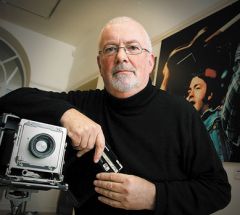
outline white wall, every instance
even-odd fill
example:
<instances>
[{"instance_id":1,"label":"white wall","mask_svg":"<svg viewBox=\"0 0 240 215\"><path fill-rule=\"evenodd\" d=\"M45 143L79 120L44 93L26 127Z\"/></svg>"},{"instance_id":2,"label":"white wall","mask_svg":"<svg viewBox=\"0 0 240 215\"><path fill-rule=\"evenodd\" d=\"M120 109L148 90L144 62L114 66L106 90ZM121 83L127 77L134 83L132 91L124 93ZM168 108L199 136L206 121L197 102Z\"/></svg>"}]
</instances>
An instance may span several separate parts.
<instances>
[{"instance_id":1,"label":"white wall","mask_svg":"<svg viewBox=\"0 0 240 215\"><path fill-rule=\"evenodd\" d=\"M30 80L30 86L37 87L44 89L50 89L60 91L66 90L68 84L69 74L71 70L73 62L73 57L72 55L75 49L75 47L57 40L47 37L43 35L21 27L5 21L0 19L0 26L4 28L16 38L22 45L29 59L31 71Z\"/></svg>"}]
</instances>

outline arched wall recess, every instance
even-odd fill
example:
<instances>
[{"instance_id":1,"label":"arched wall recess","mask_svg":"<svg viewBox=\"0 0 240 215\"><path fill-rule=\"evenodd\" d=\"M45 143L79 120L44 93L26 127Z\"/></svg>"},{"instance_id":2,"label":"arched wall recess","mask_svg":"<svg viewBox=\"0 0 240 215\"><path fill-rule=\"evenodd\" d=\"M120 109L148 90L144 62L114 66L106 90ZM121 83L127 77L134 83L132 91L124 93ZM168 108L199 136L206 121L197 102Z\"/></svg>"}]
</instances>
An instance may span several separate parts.
<instances>
[{"instance_id":1,"label":"arched wall recess","mask_svg":"<svg viewBox=\"0 0 240 215\"><path fill-rule=\"evenodd\" d=\"M18 40L10 33L1 27L0 28L0 96L1 96L11 91L20 87L24 87L29 85L30 75L30 64L26 53L24 49Z\"/></svg>"}]
</instances>

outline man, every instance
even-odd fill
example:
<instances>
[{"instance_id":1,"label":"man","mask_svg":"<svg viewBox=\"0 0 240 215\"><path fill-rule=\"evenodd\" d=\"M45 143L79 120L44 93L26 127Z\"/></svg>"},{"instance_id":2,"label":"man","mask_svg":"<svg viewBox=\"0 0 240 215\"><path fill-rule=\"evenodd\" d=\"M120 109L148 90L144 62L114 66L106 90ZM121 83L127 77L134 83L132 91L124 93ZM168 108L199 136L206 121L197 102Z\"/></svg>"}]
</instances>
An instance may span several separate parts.
<instances>
[{"instance_id":1,"label":"man","mask_svg":"<svg viewBox=\"0 0 240 215\"><path fill-rule=\"evenodd\" d=\"M215 148L219 157L223 161L229 161L231 154L231 149L224 131L222 126L221 115L221 108L219 104L219 106L213 105L213 101L217 96L217 91L213 89L213 85L214 86L218 85L213 78L207 77L204 75L199 75L193 77L190 83L189 89L188 90L186 100L192 103L195 108L200 114L203 121L213 142Z\"/></svg>"},{"instance_id":2,"label":"man","mask_svg":"<svg viewBox=\"0 0 240 215\"><path fill-rule=\"evenodd\" d=\"M217 95L220 89L216 87L220 84L215 80L216 75L213 74L217 71L207 68L204 73L199 75L193 76L188 90L186 99L191 103L200 114L203 121L209 133L214 144L216 150L219 156L222 161L227 161L240 162L240 128L239 124L240 118L240 111L239 107L240 103L240 70L239 63L240 43L236 50L233 70L234 72L232 79L229 85L228 90L223 104L222 106L219 97L221 97Z\"/></svg>"},{"instance_id":3,"label":"man","mask_svg":"<svg viewBox=\"0 0 240 215\"><path fill-rule=\"evenodd\" d=\"M112 20L104 26L100 36L99 45L98 65L105 84L105 89L85 92L56 93L27 88L17 90L1 98L0 105L0 112L10 111L23 117L55 124L60 123L67 128L68 134L72 141L72 146L77 151L78 159L66 168L66 176L70 189L80 202L75 209L76 214L135 214L185 214L209 214L225 207L230 201L230 186L221 162L218 158L212 144L209 136L196 111L183 99L171 96L153 86L149 77L154 65L154 58L149 37L142 25L128 17L120 17ZM103 151L106 140L118 157L124 167L121 173L97 173L96 165ZM91 152L94 151L93 159Z\"/></svg>"}]
</instances>

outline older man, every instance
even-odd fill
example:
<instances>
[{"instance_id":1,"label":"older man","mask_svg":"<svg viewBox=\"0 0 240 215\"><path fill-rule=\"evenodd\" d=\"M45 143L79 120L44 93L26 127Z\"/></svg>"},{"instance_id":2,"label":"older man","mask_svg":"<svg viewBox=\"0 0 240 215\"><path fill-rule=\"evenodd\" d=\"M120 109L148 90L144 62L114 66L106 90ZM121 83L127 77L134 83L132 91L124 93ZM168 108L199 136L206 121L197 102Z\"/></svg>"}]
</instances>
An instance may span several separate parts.
<instances>
[{"instance_id":1,"label":"older man","mask_svg":"<svg viewBox=\"0 0 240 215\"><path fill-rule=\"evenodd\" d=\"M221 162L218 158L212 145L211 140L198 114L186 100L171 96L167 93L156 88L152 85L149 77L154 65L154 58L149 37L142 25L129 17L119 17L112 20L105 25L100 36L98 62L99 68L105 84L105 89L92 91L61 93L48 92L27 88L17 90L1 98L0 105L0 112L11 112L23 117L50 123L60 124L67 128L68 134L72 141L72 145L77 152L78 158L66 168L66 179L72 192L80 202L75 209L76 214L95 214L99 213L119 215L124 214L184 214L209 214L225 207L230 201L230 186ZM103 151L106 140L123 164L123 169L121 173L97 173L96 165ZM91 152L94 147L94 159Z\"/></svg>"}]
</instances>

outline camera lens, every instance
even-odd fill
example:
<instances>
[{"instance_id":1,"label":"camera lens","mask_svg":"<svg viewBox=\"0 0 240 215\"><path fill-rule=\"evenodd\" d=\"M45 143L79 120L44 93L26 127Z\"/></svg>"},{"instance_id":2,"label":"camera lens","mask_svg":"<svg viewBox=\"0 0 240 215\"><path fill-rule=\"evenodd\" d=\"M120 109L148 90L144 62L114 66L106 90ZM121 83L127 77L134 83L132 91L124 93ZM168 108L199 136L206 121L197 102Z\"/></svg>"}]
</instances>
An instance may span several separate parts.
<instances>
[{"instance_id":1,"label":"camera lens","mask_svg":"<svg viewBox=\"0 0 240 215\"><path fill-rule=\"evenodd\" d=\"M46 142L41 140L36 143L36 147L37 151L42 152L46 151L48 146Z\"/></svg>"},{"instance_id":2,"label":"camera lens","mask_svg":"<svg viewBox=\"0 0 240 215\"><path fill-rule=\"evenodd\" d=\"M33 156L37 157L38 158L45 158L49 156L54 152L55 148L55 142L53 138L49 135L44 133L42 133L34 136L30 141L29 146L29 150Z\"/></svg>"}]
</instances>

